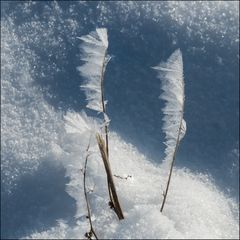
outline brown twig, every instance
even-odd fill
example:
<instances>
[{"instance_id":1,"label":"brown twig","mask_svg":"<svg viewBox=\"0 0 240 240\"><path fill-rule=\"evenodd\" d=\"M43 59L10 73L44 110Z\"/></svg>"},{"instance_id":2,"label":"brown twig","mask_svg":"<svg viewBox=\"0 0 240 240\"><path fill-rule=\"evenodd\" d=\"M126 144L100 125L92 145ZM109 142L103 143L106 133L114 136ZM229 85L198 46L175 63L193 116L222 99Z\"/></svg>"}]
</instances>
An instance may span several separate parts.
<instances>
[{"instance_id":1,"label":"brown twig","mask_svg":"<svg viewBox=\"0 0 240 240\"><path fill-rule=\"evenodd\" d=\"M133 176L129 175L126 177L122 177L118 175L113 174L115 175L113 176L118 178L127 180L127 179L132 177Z\"/></svg>"},{"instance_id":2,"label":"brown twig","mask_svg":"<svg viewBox=\"0 0 240 240\"><path fill-rule=\"evenodd\" d=\"M108 157L106 150L105 143L102 137L97 133L96 136L99 148L102 158L105 167L106 175L107 173L107 178L109 189L110 194L112 201L109 203L111 204L119 219L119 220L124 219L124 216L119 202L112 174Z\"/></svg>"},{"instance_id":3,"label":"brown twig","mask_svg":"<svg viewBox=\"0 0 240 240\"><path fill-rule=\"evenodd\" d=\"M106 113L107 115L106 108L104 100L104 75L106 67L106 61L107 50L105 50L104 56L102 64L101 75L100 81L101 85L101 98L102 110L105 115ZM109 156L108 139L108 125L105 123L104 127L105 133L106 148L106 152L107 156ZM111 202L113 202L113 199L110 188L111 188L109 184L109 178L107 182L108 184L108 190L110 201ZM105 122L105 117L104 120Z\"/></svg>"},{"instance_id":4,"label":"brown twig","mask_svg":"<svg viewBox=\"0 0 240 240\"><path fill-rule=\"evenodd\" d=\"M104 114L107 114L106 109L106 107L104 101L104 75L106 67L106 62L105 58L106 60L107 51L105 51L102 65L101 78L100 80L101 84L101 97L102 109ZM105 136L106 146L106 150L107 156L109 155L108 142L108 126L109 125L105 124Z\"/></svg>"},{"instance_id":5,"label":"brown twig","mask_svg":"<svg viewBox=\"0 0 240 240\"><path fill-rule=\"evenodd\" d=\"M91 238L93 234L97 240L98 238L94 230L92 223L91 214L88 198L87 194L86 181L87 164L89 155L89 152L88 152L90 145L90 140L89 143L87 147L87 151L86 149L87 154L85 160L85 162L83 172L83 177L84 193L87 206L87 210L88 214L87 217L89 221L90 227L90 231L85 234L85 235L88 239L92 239Z\"/></svg>"},{"instance_id":6,"label":"brown twig","mask_svg":"<svg viewBox=\"0 0 240 240\"><path fill-rule=\"evenodd\" d=\"M110 205L113 205L113 209L114 209L119 219L119 220L124 219L124 218L120 205L116 191L116 189L114 183L109 161L109 154L108 133L108 126L106 122L105 116L107 113L105 104L104 99L104 75L106 67L108 61L106 60L107 50L105 50L104 56L102 64L101 76L100 80L101 84L101 97L102 109L104 116L104 121L105 127L104 125L105 133L105 142L99 134L96 135L97 140L98 144L104 164L107 176L108 191L110 200Z\"/></svg>"}]
</instances>

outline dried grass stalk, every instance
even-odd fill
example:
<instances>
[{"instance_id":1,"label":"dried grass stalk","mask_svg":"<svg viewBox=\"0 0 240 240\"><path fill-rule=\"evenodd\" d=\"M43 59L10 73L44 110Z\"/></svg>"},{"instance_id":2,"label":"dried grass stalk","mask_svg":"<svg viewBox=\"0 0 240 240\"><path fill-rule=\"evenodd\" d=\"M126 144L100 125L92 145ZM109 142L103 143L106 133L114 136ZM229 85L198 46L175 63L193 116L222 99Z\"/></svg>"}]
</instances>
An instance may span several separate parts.
<instances>
[{"instance_id":1,"label":"dried grass stalk","mask_svg":"<svg viewBox=\"0 0 240 240\"><path fill-rule=\"evenodd\" d=\"M96 136L97 141L98 145L101 155L104 165L107 176L107 180L109 188L109 193L112 206L117 215L119 219L119 220L124 219L124 216L119 202L112 174L110 165L107 152L106 146L104 141L100 134L97 133Z\"/></svg>"},{"instance_id":2,"label":"dried grass stalk","mask_svg":"<svg viewBox=\"0 0 240 240\"><path fill-rule=\"evenodd\" d=\"M89 221L90 227L90 231L85 234L85 235L88 239L92 239L92 235L94 235L94 237L98 240L98 238L94 230L91 217L91 213L90 206L87 193L86 184L86 178L87 168L87 164L89 156L89 152L88 151L90 146L90 142L87 148L87 154L85 160L83 172L83 177L84 193L85 199L87 207L87 211L88 213L87 217Z\"/></svg>"}]
</instances>

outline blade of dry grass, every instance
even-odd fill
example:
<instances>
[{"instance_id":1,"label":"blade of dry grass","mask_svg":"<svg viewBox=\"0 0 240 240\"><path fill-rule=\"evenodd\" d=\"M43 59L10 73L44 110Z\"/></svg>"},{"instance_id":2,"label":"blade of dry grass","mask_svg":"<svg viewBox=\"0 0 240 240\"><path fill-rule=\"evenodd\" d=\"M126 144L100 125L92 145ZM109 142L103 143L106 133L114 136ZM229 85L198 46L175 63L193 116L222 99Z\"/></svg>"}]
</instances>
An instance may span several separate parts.
<instances>
[{"instance_id":1,"label":"blade of dry grass","mask_svg":"<svg viewBox=\"0 0 240 240\"><path fill-rule=\"evenodd\" d=\"M119 219L119 220L124 219L124 216L119 202L115 186L111 169L110 165L106 148L105 143L102 137L97 132L96 137L101 155L104 165L107 176L107 180L109 188L110 198L110 199L112 202L113 208L117 215Z\"/></svg>"}]
</instances>

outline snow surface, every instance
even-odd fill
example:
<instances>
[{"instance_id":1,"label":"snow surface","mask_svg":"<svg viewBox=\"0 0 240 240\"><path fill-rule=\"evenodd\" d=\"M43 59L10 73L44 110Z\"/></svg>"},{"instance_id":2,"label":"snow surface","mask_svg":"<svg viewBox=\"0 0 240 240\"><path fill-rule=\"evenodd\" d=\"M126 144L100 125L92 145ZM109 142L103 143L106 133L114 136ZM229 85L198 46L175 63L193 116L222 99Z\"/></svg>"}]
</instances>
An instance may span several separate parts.
<instances>
[{"instance_id":1,"label":"snow surface","mask_svg":"<svg viewBox=\"0 0 240 240\"><path fill-rule=\"evenodd\" d=\"M88 164L87 175L87 186L91 191L89 195L94 228L97 235L100 239L106 238L109 239L140 239L144 238L161 239L224 239L222 238L231 239L238 238L237 204L234 201L226 197L211 181L207 175L195 174L186 169L175 169L166 205L162 214L160 211L161 193L167 177L161 167L154 165L132 145L125 142L115 133L111 131L110 138L110 157L113 173L126 179L121 179L115 176L115 181L121 205L125 215L125 219L119 222L115 214L108 206L108 192L106 186L106 177L102 161L95 148L91 149L92 154ZM83 194L83 175L82 170L84 162L84 143L86 147L87 141L79 134L67 134L62 140L63 149L57 145L54 147L53 152L56 160L60 160L67 170L67 174L71 179L67 186L69 194L76 200L78 207L76 215L76 224L73 226L60 219L58 225L46 231L32 234L29 238L84 238L84 235L89 229L88 221L85 216L87 215L86 206Z\"/></svg>"},{"instance_id":2,"label":"snow surface","mask_svg":"<svg viewBox=\"0 0 240 240\"><path fill-rule=\"evenodd\" d=\"M121 52L114 52L119 43L114 38L114 33L118 37L116 30L122 34L120 40L123 45L120 51L124 50L126 39L131 47L124 52L134 49L135 42L130 39L134 35L139 39L153 39L156 32L141 33L141 26L150 22L159 29L172 40L171 47L175 47L180 42L183 46L187 45L185 53L195 54L201 69L205 68L202 62L217 41L222 50L226 48L227 56L221 53L216 57L215 51L211 64L215 61L223 69L227 68L228 59L236 54L234 46L238 45L238 7L238 3L218 2L157 2L124 2L108 3L103 1L96 3L96 8L90 8L87 2L64 3L50 2L27 2L18 4L9 2L1 2L2 9L1 30L1 196L2 203L1 230L2 237L27 238L82 238L85 232L90 229L85 218L86 208L82 193L82 176L83 154L88 140L76 134L66 134L61 109L82 108L83 104L80 100L79 79L69 74L79 65L77 36L87 33L85 28L93 30L96 26L107 25L110 29L112 51L121 58ZM90 195L94 228L99 238L226 238L239 239L238 208L236 201L225 195L208 175L194 172L187 169L175 168L165 208L162 215L159 210L166 179L166 170L142 153L141 149L120 138L120 132L110 131L110 160L114 174L124 177L130 175L128 179L115 178L118 193L126 219L119 223L113 211L109 209L104 168L99 155L94 154L89 162L88 175L88 187L94 191ZM160 108L158 104L149 115L150 108L145 106L145 102L139 103L144 107L135 112L130 103L124 98L129 113L137 127L136 115L140 115L139 119L147 118L148 123L138 135L141 143L152 141L150 145L158 147L161 142L146 135L153 125L153 117ZM145 87L146 92L136 89L135 78L130 79L120 74L121 82L112 80L112 86L119 91L119 84L124 85L127 81L135 87L129 85L128 94L138 93L138 98L145 99L145 95L152 96ZM132 125L120 102L111 96L112 100L108 107L115 106L119 114L111 116L111 127L118 118L124 129L126 124ZM235 166L226 174L237 174L239 151L237 144L231 147ZM147 43L142 46L141 51L147 51L149 58L157 62L161 56L152 56L156 51L155 45L151 45L151 52ZM192 78L188 86L193 87L199 83ZM213 95L213 100L221 103L226 98L220 98ZM207 127L213 128L208 120L201 119ZM201 87L194 90L205 90L203 74ZM223 136L232 135L232 132L225 132L222 126ZM180 41L181 34L187 33L185 40ZM236 70L235 57L230 65ZM192 163L198 162L191 153ZM165 48L164 43L160 41L159 48ZM177 161L181 162L185 160L178 157ZM201 106L196 102L200 113ZM225 84L224 89L232 85ZM67 4L64 9L60 4ZM197 38L201 42L195 44ZM160 123L159 115L156 120ZM113 96L116 91L112 89Z\"/></svg>"},{"instance_id":3,"label":"snow surface","mask_svg":"<svg viewBox=\"0 0 240 240\"><path fill-rule=\"evenodd\" d=\"M19 177L25 173L34 172L37 168L39 164L39 160L47 156L49 151L49 144L53 141L57 140L61 123L57 121L61 115L55 112L51 106L45 103L40 86L37 87L32 76L32 70L28 58L36 58L33 52L25 48L18 36L13 31L12 21L1 22L1 31L2 35L1 40L1 116L1 155L2 185L3 189L10 192L16 183Z\"/></svg>"}]
</instances>

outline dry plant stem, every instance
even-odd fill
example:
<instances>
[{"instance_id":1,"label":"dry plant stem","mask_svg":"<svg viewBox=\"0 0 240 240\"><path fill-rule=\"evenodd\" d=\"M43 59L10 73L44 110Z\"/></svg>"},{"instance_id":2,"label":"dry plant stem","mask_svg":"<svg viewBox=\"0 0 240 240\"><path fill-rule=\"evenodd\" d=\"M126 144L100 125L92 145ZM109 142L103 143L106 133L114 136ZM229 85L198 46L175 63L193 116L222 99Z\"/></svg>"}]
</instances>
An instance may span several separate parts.
<instances>
[{"instance_id":1,"label":"dry plant stem","mask_svg":"<svg viewBox=\"0 0 240 240\"><path fill-rule=\"evenodd\" d=\"M100 80L101 84L101 90L102 100L101 98L102 102L102 107L103 113L107 114L106 107L104 101L104 87L103 83L104 77L104 72L106 67L105 60L107 52L108 51L105 51L102 65L101 78ZM109 156L108 143L108 127L106 123L104 127L105 133L106 148L107 156ZM111 187L109 185L109 178L108 180L108 191L109 197L111 202L113 202L113 198L111 192ZM105 118L104 116L104 120L105 122Z\"/></svg>"},{"instance_id":2,"label":"dry plant stem","mask_svg":"<svg viewBox=\"0 0 240 240\"><path fill-rule=\"evenodd\" d=\"M113 208L117 215L119 219L119 220L124 219L124 216L119 202L115 186L113 179L113 177L110 166L106 150L105 143L101 136L100 136L97 132L96 137L101 155L104 163L105 169L107 176L108 184L110 189L110 193L113 200L112 202L113 204Z\"/></svg>"},{"instance_id":3,"label":"dry plant stem","mask_svg":"<svg viewBox=\"0 0 240 240\"><path fill-rule=\"evenodd\" d=\"M101 81L101 93L102 109L104 114L106 114L106 107L104 101L104 74L106 66L105 61L106 55L106 51L105 51L102 65L101 76L100 83ZM104 127L105 131L105 136L106 146L106 150L107 156L109 156L108 139L108 127L106 123ZM111 193L109 183L109 178L108 180L108 189L110 201L113 202L113 198Z\"/></svg>"},{"instance_id":4,"label":"dry plant stem","mask_svg":"<svg viewBox=\"0 0 240 240\"><path fill-rule=\"evenodd\" d=\"M165 205L166 200L168 192L171 179L173 168L176 157L177 150L179 145L180 139L180 134L182 123L183 116L182 116L179 129L178 136L176 144L176 147L173 155L173 159L172 160L170 169L167 183L165 192L163 194L163 199L162 204L160 210L160 212L162 212Z\"/></svg>"},{"instance_id":5,"label":"dry plant stem","mask_svg":"<svg viewBox=\"0 0 240 240\"><path fill-rule=\"evenodd\" d=\"M90 233L92 233L95 237L97 240L98 238L93 228L91 217L91 213L88 199L86 185L86 176L87 164L89 155L88 151L90 146L90 141L87 147L87 155L85 161L83 173L83 177L84 189L84 193L87 206L88 217L90 226Z\"/></svg>"},{"instance_id":6,"label":"dry plant stem","mask_svg":"<svg viewBox=\"0 0 240 240\"><path fill-rule=\"evenodd\" d=\"M108 189L110 201L113 203L113 207L120 220L125 218L124 217L118 200L118 198L113 180L109 160L109 156L108 137L108 127L106 123L105 126L105 138L106 146L100 135L97 134L97 139L99 147L104 164L107 175ZM101 93L102 109L104 114L107 114L106 109L106 107L104 101L104 74L106 66L106 64L105 60L107 51L105 51L102 66L101 77L100 82L101 80Z\"/></svg>"},{"instance_id":7,"label":"dry plant stem","mask_svg":"<svg viewBox=\"0 0 240 240\"><path fill-rule=\"evenodd\" d=\"M106 52L105 50L104 58L102 66L101 79L101 95L102 105L103 113L106 114L106 109L104 101L104 84L103 86L104 80L104 72L106 67L105 60L106 56ZM105 134L106 146L106 150L107 156L109 156L108 141L108 127L106 123L105 126Z\"/></svg>"},{"instance_id":8,"label":"dry plant stem","mask_svg":"<svg viewBox=\"0 0 240 240\"><path fill-rule=\"evenodd\" d=\"M126 177L122 177L118 175L114 175L116 174L112 175L117 178L127 180L127 179L132 177L133 176L129 175Z\"/></svg>"}]
</instances>

